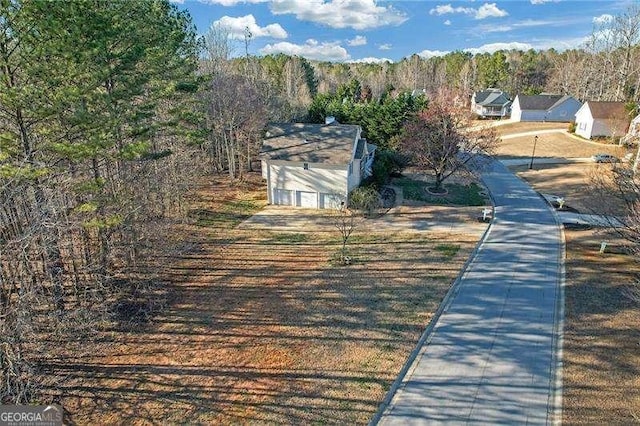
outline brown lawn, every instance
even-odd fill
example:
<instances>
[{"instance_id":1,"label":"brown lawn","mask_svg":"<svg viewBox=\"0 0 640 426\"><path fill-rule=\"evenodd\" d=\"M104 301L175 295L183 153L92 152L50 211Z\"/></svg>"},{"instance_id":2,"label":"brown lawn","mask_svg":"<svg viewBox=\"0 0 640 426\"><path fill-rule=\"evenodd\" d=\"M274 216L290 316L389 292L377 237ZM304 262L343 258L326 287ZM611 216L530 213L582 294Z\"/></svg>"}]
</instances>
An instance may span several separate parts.
<instances>
[{"instance_id":1,"label":"brown lawn","mask_svg":"<svg viewBox=\"0 0 640 426\"><path fill-rule=\"evenodd\" d=\"M575 138L562 133L539 133L535 149L535 157L580 158L586 158L598 153L607 153L615 155L621 158L626 152L625 148L612 145L599 144ZM534 135L529 135L501 140L495 150L495 154L501 157L510 157L517 158L519 157L530 158L533 152L534 140Z\"/></svg>"},{"instance_id":2,"label":"brown lawn","mask_svg":"<svg viewBox=\"0 0 640 426\"><path fill-rule=\"evenodd\" d=\"M604 213L602 204L598 197L595 197L590 189L595 175L606 173L610 173L612 164L579 163L575 164L555 164L549 165L535 164L534 169L529 170L527 165L510 168L520 176L530 183L537 191L564 197L568 206L574 207L583 213ZM618 201L612 197L607 199L606 205L608 209Z\"/></svg>"},{"instance_id":3,"label":"brown lawn","mask_svg":"<svg viewBox=\"0 0 640 426\"><path fill-rule=\"evenodd\" d=\"M569 125L568 123L556 123L548 122L544 123L540 122L509 122L511 123L496 126L495 130L498 136L500 136L517 133L533 131L539 130L554 129L561 129L565 130L568 129Z\"/></svg>"},{"instance_id":4,"label":"brown lawn","mask_svg":"<svg viewBox=\"0 0 640 426\"><path fill-rule=\"evenodd\" d=\"M139 424L318 423L367 424L476 242L478 236L409 232L354 233L351 248L355 264L347 267L333 266L328 261L337 248L338 234L269 232L264 230L241 230L234 227L244 215L264 204L264 190L256 177L254 182L238 188L220 178L201 188L192 211L198 222L175 227L173 234L177 249L158 253L153 266L171 295L168 305L151 323L97 333L97 343L71 342L49 364L50 372L61 380L51 393L58 394L72 424Z\"/></svg>"},{"instance_id":5,"label":"brown lawn","mask_svg":"<svg viewBox=\"0 0 640 426\"><path fill-rule=\"evenodd\" d=\"M566 231L567 244L566 307L564 366L563 422L567 424L627 424L640 422L640 304L625 297L625 290L633 279L633 274L640 271L638 263L629 255L608 253L598 254L601 239L612 241L612 236L597 235L592 231Z\"/></svg>"}]
</instances>

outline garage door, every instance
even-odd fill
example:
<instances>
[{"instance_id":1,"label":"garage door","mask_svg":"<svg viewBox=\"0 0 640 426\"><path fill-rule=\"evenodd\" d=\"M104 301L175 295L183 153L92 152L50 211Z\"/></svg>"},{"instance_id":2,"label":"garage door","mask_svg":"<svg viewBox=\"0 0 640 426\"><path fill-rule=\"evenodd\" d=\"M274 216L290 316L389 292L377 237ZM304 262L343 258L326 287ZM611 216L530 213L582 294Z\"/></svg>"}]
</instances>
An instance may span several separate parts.
<instances>
[{"instance_id":1,"label":"garage door","mask_svg":"<svg viewBox=\"0 0 640 426\"><path fill-rule=\"evenodd\" d=\"M334 194L324 193L320 193L320 208L325 209L338 209L341 205L342 201L342 197Z\"/></svg>"},{"instance_id":2,"label":"garage door","mask_svg":"<svg viewBox=\"0 0 640 426\"><path fill-rule=\"evenodd\" d=\"M274 189L273 202L273 204L282 205L292 205L292 192L291 190L279 189Z\"/></svg>"},{"instance_id":3,"label":"garage door","mask_svg":"<svg viewBox=\"0 0 640 426\"><path fill-rule=\"evenodd\" d=\"M318 208L318 195L316 192L296 191L296 204L298 207L313 208Z\"/></svg>"}]
</instances>

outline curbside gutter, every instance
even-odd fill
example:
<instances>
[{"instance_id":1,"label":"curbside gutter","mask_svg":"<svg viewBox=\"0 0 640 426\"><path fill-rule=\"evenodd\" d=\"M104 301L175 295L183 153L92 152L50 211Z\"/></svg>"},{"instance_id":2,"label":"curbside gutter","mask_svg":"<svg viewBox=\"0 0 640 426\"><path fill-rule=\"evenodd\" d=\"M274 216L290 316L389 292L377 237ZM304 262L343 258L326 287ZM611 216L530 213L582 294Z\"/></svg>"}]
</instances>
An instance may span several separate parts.
<instances>
[{"instance_id":1,"label":"curbside gutter","mask_svg":"<svg viewBox=\"0 0 640 426\"><path fill-rule=\"evenodd\" d=\"M548 422L554 425L562 425L563 399L563 372L565 308L566 265L566 237L563 224L562 224L556 211L552 209L560 231L560 241L558 265L558 296L556 300L556 307L554 315L554 331L552 367L552 379L550 383Z\"/></svg>"},{"instance_id":2,"label":"curbside gutter","mask_svg":"<svg viewBox=\"0 0 640 426\"><path fill-rule=\"evenodd\" d=\"M469 267L475 259L477 254L483 245L492 228L496 216L495 202L493 196L481 176L481 180L489 195L493 211L491 220L473 251L463 266L460 272L454 282L445 295L433 316L397 376L375 414L369 422L369 426L377 425L388 408L404 382L406 377L412 373L416 366L416 360L420 354L425 351L431 339L433 330L443 312L447 310L455 296L459 291L460 284Z\"/></svg>"}]
</instances>

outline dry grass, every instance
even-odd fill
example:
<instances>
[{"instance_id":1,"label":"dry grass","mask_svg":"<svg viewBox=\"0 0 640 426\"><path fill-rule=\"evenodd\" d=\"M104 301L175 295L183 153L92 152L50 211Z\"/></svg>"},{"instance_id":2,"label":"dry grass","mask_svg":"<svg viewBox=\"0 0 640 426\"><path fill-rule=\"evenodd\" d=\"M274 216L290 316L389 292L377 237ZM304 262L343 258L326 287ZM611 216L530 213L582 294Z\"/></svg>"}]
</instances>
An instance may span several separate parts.
<instances>
[{"instance_id":1,"label":"dry grass","mask_svg":"<svg viewBox=\"0 0 640 426\"><path fill-rule=\"evenodd\" d=\"M612 236L597 235L590 231L567 231L567 266L565 343L564 364L564 387L563 422L567 424L628 424L640 421L640 306L625 297L624 290L633 279L633 274L640 271L638 263L630 255L606 253L598 254L601 239L612 241Z\"/></svg>"},{"instance_id":2,"label":"dry grass","mask_svg":"<svg viewBox=\"0 0 640 426\"><path fill-rule=\"evenodd\" d=\"M512 122L502 125L496 126L495 129L498 136L508 135L509 134L533 131L539 130L556 129L561 129L565 130L568 129L569 125L568 123L538 122Z\"/></svg>"},{"instance_id":3,"label":"dry grass","mask_svg":"<svg viewBox=\"0 0 640 426\"><path fill-rule=\"evenodd\" d=\"M82 342L72 342L47 364L53 374L64 378L51 393L59 393L61 403L69 412L69 421L81 424L130 424L327 423L364 424L368 422L476 242L477 236L409 232L364 234L355 232L351 249L355 263L348 267L333 267L328 262L338 243L338 237L323 233L283 234L261 230L241 230L234 227L240 216L228 207L239 205L247 210L263 202L264 190L257 184L238 189L222 180L201 190L195 223L174 229L180 250L157 255L155 266L171 292L168 306L153 322L135 329L100 333L98 345L85 347Z\"/></svg>"},{"instance_id":4,"label":"dry grass","mask_svg":"<svg viewBox=\"0 0 640 426\"><path fill-rule=\"evenodd\" d=\"M574 207L583 213L602 213L602 206L601 201L597 199L589 188L593 181L593 174L609 173L612 166L611 164L579 163L577 164L536 165L531 171L527 166L512 167L511 169L528 182L539 192L552 194L564 197L568 206ZM616 197L611 197L606 202L608 211L614 205L620 204ZM619 210L623 206L618 206Z\"/></svg>"},{"instance_id":5,"label":"dry grass","mask_svg":"<svg viewBox=\"0 0 640 426\"><path fill-rule=\"evenodd\" d=\"M586 141L582 141L562 133L549 133L547 134L539 134L535 152L535 158L545 157L564 158L586 158L598 153L607 153L615 155L621 158L626 153L626 149L613 145L607 145L597 144ZM516 158L521 157L528 158L532 155L534 142L534 136L524 136L501 140L495 150L495 154L501 157L505 157Z\"/></svg>"}]
</instances>

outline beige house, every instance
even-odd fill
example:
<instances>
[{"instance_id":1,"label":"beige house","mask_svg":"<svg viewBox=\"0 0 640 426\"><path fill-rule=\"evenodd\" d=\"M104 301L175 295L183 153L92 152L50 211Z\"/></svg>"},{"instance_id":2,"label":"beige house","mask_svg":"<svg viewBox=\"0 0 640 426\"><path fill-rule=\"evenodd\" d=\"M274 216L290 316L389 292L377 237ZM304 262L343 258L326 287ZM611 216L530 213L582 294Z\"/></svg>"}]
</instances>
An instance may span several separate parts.
<instances>
[{"instance_id":1,"label":"beige house","mask_svg":"<svg viewBox=\"0 0 640 426\"><path fill-rule=\"evenodd\" d=\"M575 114L576 134L585 138L590 139L594 137L619 137L625 135L629 126L630 119L626 110L624 102L604 102L586 101Z\"/></svg>"},{"instance_id":2,"label":"beige house","mask_svg":"<svg viewBox=\"0 0 640 426\"><path fill-rule=\"evenodd\" d=\"M263 176L267 181L268 202L271 204L310 208L339 208L342 202L348 202L348 193L360 184L362 180L371 175L371 169L376 147L362 139L360 126L341 124L329 118L325 124L282 123L269 125L263 143L260 155Z\"/></svg>"}]
</instances>

